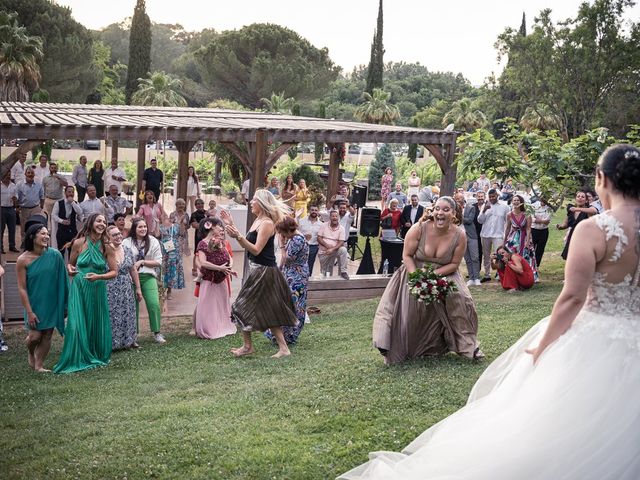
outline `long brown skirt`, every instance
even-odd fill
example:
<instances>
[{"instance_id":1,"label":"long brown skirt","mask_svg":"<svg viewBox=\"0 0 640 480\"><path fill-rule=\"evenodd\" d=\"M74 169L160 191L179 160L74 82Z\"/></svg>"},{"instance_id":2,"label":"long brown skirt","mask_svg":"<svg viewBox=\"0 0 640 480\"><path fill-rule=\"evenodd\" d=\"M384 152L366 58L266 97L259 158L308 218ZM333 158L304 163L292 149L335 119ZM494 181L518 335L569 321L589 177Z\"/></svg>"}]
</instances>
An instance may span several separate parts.
<instances>
[{"instance_id":1,"label":"long brown skirt","mask_svg":"<svg viewBox=\"0 0 640 480\"><path fill-rule=\"evenodd\" d=\"M252 265L250 272L231 308L231 317L242 331L264 331L274 327L287 326L295 326L298 322L293 305L289 288L283 275L278 268L259 265Z\"/></svg>"},{"instance_id":2,"label":"long brown skirt","mask_svg":"<svg viewBox=\"0 0 640 480\"><path fill-rule=\"evenodd\" d=\"M380 301L374 318L373 331L373 343L376 348L387 351L385 361L388 364L398 363L415 358L455 352L466 357L473 358L477 343L478 320L474 302L469 291L458 272L447 277L451 280L455 280L459 290L448 295L445 303L438 302L427 305L416 300L408 291L406 267L401 266L390 280Z\"/></svg>"}]
</instances>

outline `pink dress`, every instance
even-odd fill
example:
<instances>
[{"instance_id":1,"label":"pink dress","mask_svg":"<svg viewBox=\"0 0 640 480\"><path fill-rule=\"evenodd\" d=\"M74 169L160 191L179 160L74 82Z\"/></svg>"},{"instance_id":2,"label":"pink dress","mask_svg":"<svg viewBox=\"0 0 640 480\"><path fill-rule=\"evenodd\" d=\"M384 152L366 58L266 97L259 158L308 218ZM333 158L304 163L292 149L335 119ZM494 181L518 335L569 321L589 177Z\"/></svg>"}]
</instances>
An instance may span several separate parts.
<instances>
[{"instance_id":1,"label":"pink dress","mask_svg":"<svg viewBox=\"0 0 640 480\"><path fill-rule=\"evenodd\" d=\"M164 214L164 211L162 207L159 203L156 203L152 206L145 204L141 205L138 211L138 216L143 217L147 225L149 233L157 237L159 236L159 228L161 220Z\"/></svg>"},{"instance_id":2,"label":"pink dress","mask_svg":"<svg viewBox=\"0 0 640 480\"><path fill-rule=\"evenodd\" d=\"M201 268L202 279L199 292L195 326L196 334L199 338L210 339L215 339L236 333L236 326L231 320L231 307L229 293L225 275L220 272ZM204 251L207 261L216 265L224 265L231 259L225 248L219 249L210 249L207 241L201 240L197 247L197 252Z\"/></svg>"}]
</instances>

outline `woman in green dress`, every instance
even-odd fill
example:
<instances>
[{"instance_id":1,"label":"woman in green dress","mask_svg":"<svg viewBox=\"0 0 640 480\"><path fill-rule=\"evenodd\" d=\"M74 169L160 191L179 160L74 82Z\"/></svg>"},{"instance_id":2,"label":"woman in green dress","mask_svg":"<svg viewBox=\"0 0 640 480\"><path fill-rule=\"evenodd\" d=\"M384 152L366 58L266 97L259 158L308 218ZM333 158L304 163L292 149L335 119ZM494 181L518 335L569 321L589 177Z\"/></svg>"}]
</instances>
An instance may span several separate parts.
<instances>
[{"instance_id":1,"label":"woman in green dress","mask_svg":"<svg viewBox=\"0 0 640 480\"><path fill-rule=\"evenodd\" d=\"M43 365L50 348L53 330L57 329L60 334L64 335L64 320L69 287L63 257L57 249L49 247L49 233L46 226L42 224L31 225L26 231L25 240L25 251L19 257L16 264L19 296L25 309L25 326L28 331L26 342L28 350L28 362L30 367L38 372L49 372Z\"/></svg>"},{"instance_id":2,"label":"woman in green dress","mask_svg":"<svg viewBox=\"0 0 640 480\"><path fill-rule=\"evenodd\" d=\"M70 373L105 365L109 362L112 348L112 338L107 297L106 281L117 277L117 263L114 250L109 241L106 232L107 225L106 218L100 214L93 214L88 217L84 227L73 243L67 269L73 280L70 288L68 304L68 316L62 354L54 369L54 373Z\"/></svg>"}]
</instances>

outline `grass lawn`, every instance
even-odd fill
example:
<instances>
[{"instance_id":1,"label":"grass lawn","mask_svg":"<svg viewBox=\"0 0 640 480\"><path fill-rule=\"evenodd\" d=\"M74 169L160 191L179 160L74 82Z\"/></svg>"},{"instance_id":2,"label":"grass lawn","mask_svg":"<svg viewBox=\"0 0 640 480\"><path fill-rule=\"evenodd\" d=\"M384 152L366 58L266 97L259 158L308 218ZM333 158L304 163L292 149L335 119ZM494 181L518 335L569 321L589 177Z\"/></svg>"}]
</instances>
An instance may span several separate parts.
<instances>
[{"instance_id":1,"label":"grass lawn","mask_svg":"<svg viewBox=\"0 0 640 480\"><path fill-rule=\"evenodd\" d=\"M471 387L488 363L549 312L561 286L563 261L558 257L562 235L554 230L542 268L543 282L527 293L506 294L495 281L473 290L480 317L480 340L488 360L477 364L451 354L441 358L424 359L393 367L384 367L381 356L371 348L371 326L377 299L327 306L306 326L292 357L276 361L268 357L276 350L256 335L257 355L235 360L228 350L241 342L237 336L215 341L198 340L188 336L190 319L174 321L168 329L168 344L158 347L146 336L139 351L115 353L108 367L70 375L35 374L27 368L22 328L10 328L6 333L11 349L0 357L0 471L3 479L134 479L157 478L194 479L328 479L366 460L369 450L400 450L423 430L464 405ZM47 364L50 368L60 355L62 341L57 335Z\"/></svg>"}]
</instances>

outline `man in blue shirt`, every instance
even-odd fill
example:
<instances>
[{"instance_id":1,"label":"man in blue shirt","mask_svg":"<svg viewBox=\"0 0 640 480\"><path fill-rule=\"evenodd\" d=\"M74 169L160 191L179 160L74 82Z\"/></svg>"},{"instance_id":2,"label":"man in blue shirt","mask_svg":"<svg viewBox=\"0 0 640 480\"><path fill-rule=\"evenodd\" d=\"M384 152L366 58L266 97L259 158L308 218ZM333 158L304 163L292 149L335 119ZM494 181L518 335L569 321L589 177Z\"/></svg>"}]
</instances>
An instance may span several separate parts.
<instances>
[{"instance_id":1,"label":"man in blue shirt","mask_svg":"<svg viewBox=\"0 0 640 480\"><path fill-rule=\"evenodd\" d=\"M25 224L31 216L41 213L44 206L44 191L41 183L35 182L35 172L29 166L25 172L25 182L18 185L17 188L18 207L19 211L22 236L24 242L25 230Z\"/></svg>"},{"instance_id":2,"label":"man in blue shirt","mask_svg":"<svg viewBox=\"0 0 640 480\"><path fill-rule=\"evenodd\" d=\"M398 181L395 186L395 190L389 194L387 201L389 202L393 199L397 199L399 203L398 208L403 209L405 205L409 203L408 199L405 193L402 192L402 184Z\"/></svg>"}]
</instances>

